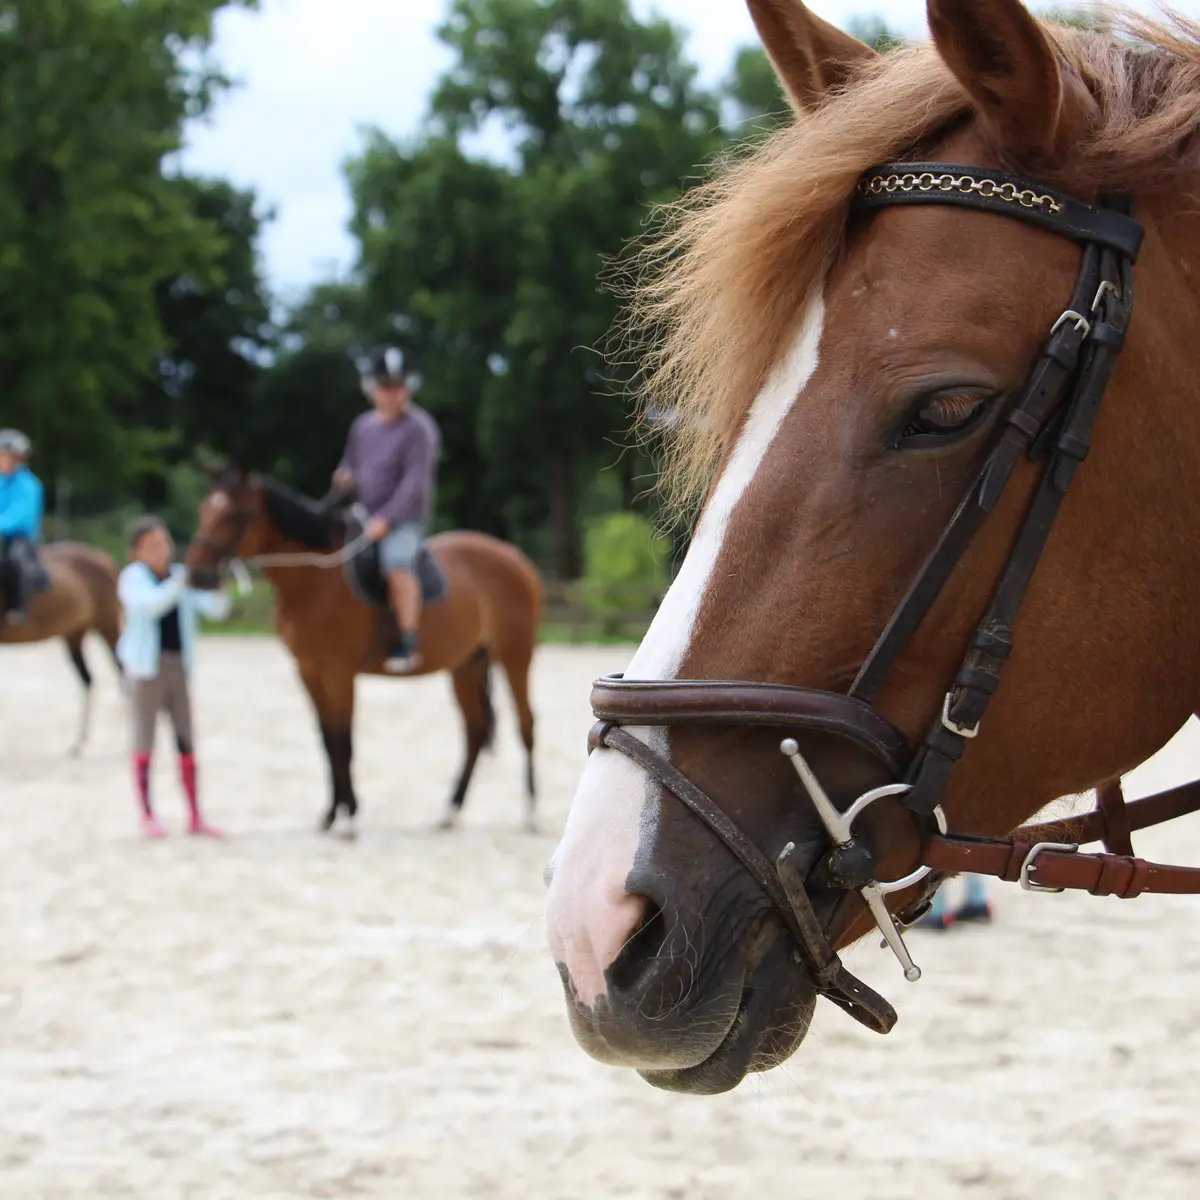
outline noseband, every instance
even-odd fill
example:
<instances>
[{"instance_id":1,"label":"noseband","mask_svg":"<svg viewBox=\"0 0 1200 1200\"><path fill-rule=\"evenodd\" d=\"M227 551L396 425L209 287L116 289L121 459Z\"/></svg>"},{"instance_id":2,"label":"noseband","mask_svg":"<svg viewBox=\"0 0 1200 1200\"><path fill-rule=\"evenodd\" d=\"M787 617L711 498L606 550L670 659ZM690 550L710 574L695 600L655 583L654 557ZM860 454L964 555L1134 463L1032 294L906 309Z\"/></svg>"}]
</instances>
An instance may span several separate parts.
<instances>
[{"instance_id":1,"label":"noseband","mask_svg":"<svg viewBox=\"0 0 1200 1200\"><path fill-rule=\"evenodd\" d=\"M589 738L589 748L608 747L627 755L693 812L731 851L765 892L796 939L818 990L869 1027L886 1034L897 1020L891 1004L845 970L816 916L807 888L858 890L910 982L920 977L900 930L922 913L943 875L967 870L1017 881L1028 890L1059 891L1069 887L1128 897L1147 891L1200 892L1200 870L1147 863L1133 857L1128 832L1200 808L1200 781L1125 806L1117 783L1101 790L1098 810L1079 819L1023 827L1009 839L949 836L941 805L953 768L977 735L1011 649L1020 607L1074 474L1087 455L1097 411L1124 341L1133 306L1132 271L1144 233L1125 198L1103 198L1094 206L1030 181L983 169L935 163L881 165L860 180L852 207L865 212L894 205L943 204L996 213L1038 226L1082 245L1082 262L1071 300L1051 328L1047 341L987 460L867 657L848 694L774 684L700 680L630 681L611 675L595 683L590 701L598 721ZM781 743L830 837L831 849L805 879L792 842L771 862L715 802L657 751L622 728L626 726L755 727L839 734L879 760L896 781L861 795L843 814L830 800L791 736ZM985 616L974 632L956 675L920 746L913 750L904 734L872 706L875 695L1024 458L1043 464L1039 482ZM869 805L892 796L913 815L923 840L920 866L899 880L879 881L874 850L852 827ZM922 893L899 922L886 908L886 895L923 884ZM1078 844L1103 838L1110 854L1079 854Z\"/></svg>"}]
</instances>

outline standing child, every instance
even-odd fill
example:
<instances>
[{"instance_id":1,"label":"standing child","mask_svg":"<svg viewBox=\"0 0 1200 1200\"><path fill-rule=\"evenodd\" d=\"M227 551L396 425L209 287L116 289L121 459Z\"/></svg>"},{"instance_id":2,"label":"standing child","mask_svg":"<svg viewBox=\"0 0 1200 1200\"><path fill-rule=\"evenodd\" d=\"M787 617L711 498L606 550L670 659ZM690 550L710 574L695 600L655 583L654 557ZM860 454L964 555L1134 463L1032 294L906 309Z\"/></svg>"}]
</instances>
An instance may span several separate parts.
<instances>
[{"instance_id":1,"label":"standing child","mask_svg":"<svg viewBox=\"0 0 1200 1200\"><path fill-rule=\"evenodd\" d=\"M198 615L222 621L230 610L230 598L222 592L201 591L188 587L186 567L173 564L175 546L164 524L155 517L144 517L132 524L130 536L130 562L120 574L118 588L126 624L118 645L118 657L129 680L133 727L132 765L140 808L142 833L149 838L162 838L167 834L154 815L150 792L150 769L158 714L165 709L172 722L178 751L180 777L189 809L189 834L221 837L220 832L201 818L198 801L196 763L188 677L193 664Z\"/></svg>"}]
</instances>

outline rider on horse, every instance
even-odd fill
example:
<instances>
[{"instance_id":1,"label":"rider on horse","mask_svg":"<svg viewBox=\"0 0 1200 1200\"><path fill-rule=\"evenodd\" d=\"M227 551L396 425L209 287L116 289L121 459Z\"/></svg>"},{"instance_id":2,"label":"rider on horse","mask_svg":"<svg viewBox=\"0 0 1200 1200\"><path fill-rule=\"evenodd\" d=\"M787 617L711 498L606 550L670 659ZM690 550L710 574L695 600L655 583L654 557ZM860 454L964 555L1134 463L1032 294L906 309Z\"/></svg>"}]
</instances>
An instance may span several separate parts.
<instances>
[{"instance_id":1,"label":"rider on horse","mask_svg":"<svg viewBox=\"0 0 1200 1200\"><path fill-rule=\"evenodd\" d=\"M387 576L389 596L399 633L384 666L389 673L406 674L420 666L418 635L421 611L421 591L415 568L432 509L436 460L441 436L432 415L413 402L411 395L416 379L401 350L387 346L362 367L362 384L373 405L373 411L360 415L351 426L345 452L333 478L335 490L354 493L371 514L364 535L379 546L381 568Z\"/></svg>"},{"instance_id":2,"label":"rider on horse","mask_svg":"<svg viewBox=\"0 0 1200 1200\"><path fill-rule=\"evenodd\" d=\"M26 619L31 582L40 568L35 546L41 535L44 501L42 483L26 464L32 450L29 438L17 429L0 429L0 567L10 566L11 588L5 619L11 625L23 624Z\"/></svg>"}]
</instances>

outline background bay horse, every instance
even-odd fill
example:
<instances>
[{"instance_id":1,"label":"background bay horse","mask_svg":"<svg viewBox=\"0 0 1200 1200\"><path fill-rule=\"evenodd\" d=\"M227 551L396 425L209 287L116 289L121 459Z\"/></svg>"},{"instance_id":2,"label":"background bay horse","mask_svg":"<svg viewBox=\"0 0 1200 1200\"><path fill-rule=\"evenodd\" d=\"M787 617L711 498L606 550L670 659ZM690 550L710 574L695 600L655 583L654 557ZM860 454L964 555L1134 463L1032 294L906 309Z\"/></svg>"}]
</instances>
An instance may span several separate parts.
<instances>
[{"instance_id":1,"label":"background bay horse","mask_svg":"<svg viewBox=\"0 0 1200 1200\"><path fill-rule=\"evenodd\" d=\"M340 528L318 504L267 478L232 469L214 475L212 490L201 504L196 534L185 558L197 586L211 586L219 569L230 560L265 557L265 573L275 590L275 629L296 660L301 678L313 704L330 767L331 799L321 827L330 830L342 812L351 826L359 807L351 774L355 679L359 673L381 674L387 646L380 609L363 602L351 590L340 567L270 566L271 556L304 551L331 552L340 544ZM512 694L527 755L525 828L534 829L534 720L529 697L529 673L541 615L542 585L536 569L516 547L483 534L463 531L438 535L428 542L448 585L445 598L423 608L420 634L423 665L414 675L448 671L465 727L466 753L441 826L449 828L459 813L480 752L492 739L495 721L489 692L490 664L502 667Z\"/></svg>"},{"instance_id":2,"label":"background bay horse","mask_svg":"<svg viewBox=\"0 0 1200 1200\"><path fill-rule=\"evenodd\" d=\"M83 685L83 696L78 731L70 752L75 756L81 751L89 732L93 680L84 652L84 641L88 632L95 632L104 640L116 661L116 646L121 627L121 614L117 591L117 567L111 558L99 550L81 544L64 542L46 545L40 549L40 555L51 579L51 588L31 598L27 622L15 627L3 621L4 595L0 588L0 645L35 642L60 637L64 639L71 661Z\"/></svg>"},{"instance_id":3,"label":"background bay horse","mask_svg":"<svg viewBox=\"0 0 1200 1200\"><path fill-rule=\"evenodd\" d=\"M686 559L626 678L789 685L837 714L893 615L924 605L856 715L856 732L887 732L897 769L811 724L796 736L837 812L915 766L961 758L939 796L951 832L1001 838L1056 797L1084 793L1151 757L1184 723L1200 702L1200 387L1195 334L1200 314L1200 26L1109 15L1119 34L1042 25L1015 0L927 0L932 42L880 57L790 0L750 0L750 8L797 120L684 203L640 272L632 319L649 331L648 399L680 416L670 433L670 478L683 498L707 497ZM684 724L704 689L680 684L674 726L612 685L607 692L631 706L615 751L601 726L552 864L546 921L576 1037L595 1058L639 1069L656 1087L718 1092L789 1057L808 1030L820 981L769 890L742 863L791 861L794 881L812 886L806 928L837 947L870 928L858 893L812 875L833 856L812 786L800 783L778 729ZM877 881L905 879L935 840L918 826L900 783L859 819ZM984 627L1029 530L1047 535L1013 623ZM699 803L679 803L691 780L756 855L738 856ZM935 592L908 589L946 543L955 553ZM983 513L968 542L941 542L960 506ZM957 720L952 704L986 702L1001 663L1004 680L981 721ZM1118 354L1101 401L1079 381ZM1008 447L1008 487L994 495L988 469ZM1065 407L1034 420L1031 406L1065 394ZM903 190L903 205L874 205L878 188ZM1086 222L1134 248L1077 235ZM911 887L889 897L895 912L915 898ZM1121 197L1145 233L1139 251ZM1062 505L1039 526L1043 495Z\"/></svg>"}]
</instances>

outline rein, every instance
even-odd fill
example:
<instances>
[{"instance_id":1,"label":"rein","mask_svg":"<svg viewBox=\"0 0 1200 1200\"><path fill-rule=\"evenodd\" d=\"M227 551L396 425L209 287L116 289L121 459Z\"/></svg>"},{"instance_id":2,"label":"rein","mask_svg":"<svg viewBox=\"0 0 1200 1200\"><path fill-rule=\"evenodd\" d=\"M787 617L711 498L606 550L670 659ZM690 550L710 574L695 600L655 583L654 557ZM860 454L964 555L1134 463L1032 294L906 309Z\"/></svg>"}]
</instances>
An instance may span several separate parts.
<instances>
[{"instance_id":1,"label":"rein","mask_svg":"<svg viewBox=\"0 0 1200 1200\"><path fill-rule=\"evenodd\" d=\"M270 554L262 554L243 559L235 560L245 567L259 568L282 567L314 567L320 569L332 569L343 565L355 557L371 541L363 533L337 551L327 552L306 551L298 552L282 552Z\"/></svg>"},{"instance_id":2,"label":"rein","mask_svg":"<svg viewBox=\"0 0 1200 1200\"><path fill-rule=\"evenodd\" d=\"M937 163L902 163L879 166L860 181L852 205L863 212L898 204L947 204L1001 214L1058 234L1083 246L1082 265L1067 307L1061 313L988 458L871 650L848 693L744 681L679 680L634 682L610 675L595 682L590 700L598 722L589 734L589 751L604 746L625 754L692 811L737 858L780 913L818 990L876 1032L888 1033L897 1019L892 1004L847 972L818 921L807 889L858 891L911 983L921 977L903 941L902 928L921 915L944 875L966 871L1016 882L1029 891L1076 889L1128 898L1147 892L1200 893L1200 868L1156 864L1134 857L1129 833L1200 809L1200 780L1126 805L1118 782L1100 788L1097 808L1084 816L1023 827L1006 839L950 833L940 804L967 743L976 738L1008 657L1020 608L1074 475L1088 453L1098 409L1124 341L1133 308L1132 271L1144 233L1125 198L1103 198L1094 206L1033 182L989 170ZM843 813L830 799L791 736L781 743L830 838L831 848L805 878L792 842L772 862L713 800L658 751L623 726L751 726L832 733L851 741L886 767L894 782L860 795ZM959 669L918 748L872 704L880 687L1024 459L1043 464L1041 476L985 616L974 632ZM870 805L882 799L896 799L916 821L922 844L918 867L900 880L878 880L874 847L852 830L856 819ZM922 891L898 920L887 909L886 896L918 885ZM1102 840L1107 853L1080 854L1079 845Z\"/></svg>"},{"instance_id":3,"label":"rein","mask_svg":"<svg viewBox=\"0 0 1200 1200\"><path fill-rule=\"evenodd\" d=\"M215 551L220 559L226 560L241 592L246 596L254 589L249 570L268 568L312 568L327 570L343 566L370 544L370 539L366 536L365 523L360 534L337 550L328 552L311 551L282 552L262 554L241 558L234 554L234 548L239 544L258 512L255 507L247 506L233 512L234 532L223 544L206 535L198 534L192 539L194 544L207 545Z\"/></svg>"}]
</instances>

